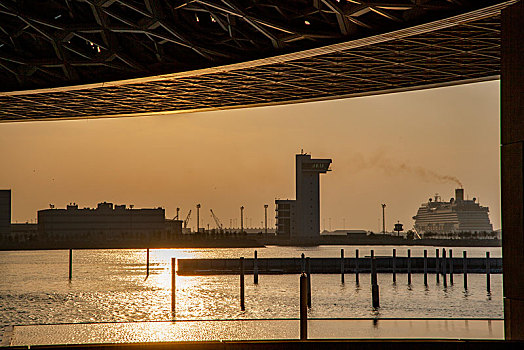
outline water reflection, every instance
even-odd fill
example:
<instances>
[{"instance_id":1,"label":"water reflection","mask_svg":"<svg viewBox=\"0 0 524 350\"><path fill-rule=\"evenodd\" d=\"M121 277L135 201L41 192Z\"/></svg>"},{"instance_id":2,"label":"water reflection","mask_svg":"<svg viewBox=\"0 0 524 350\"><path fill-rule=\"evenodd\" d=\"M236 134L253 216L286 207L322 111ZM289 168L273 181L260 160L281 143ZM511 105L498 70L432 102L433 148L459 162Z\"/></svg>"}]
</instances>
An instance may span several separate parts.
<instances>
[{"instance_id":1,"label":"water reflection","mask_svg":"<svg viewBox=\"0 0 524 350\"><path fill-rule=\"evenodd\" d=\"M15 324L108 321L139 321L185 319L284 318L295 318L298 314L298 275L261 275L258 286L246 275L246 312L240 312L238 276L177 276L177 306L175 316L171 311L171 258L203 258L253 256L253 249L150 249L150 276L146 280L146 250L83 250L75 252L73 280L68 282L68 251L24 252L0 252L2 275L0 282L0 325ZM444 289L433 282L424 287L422 274L413 274L412 284L404 288L404 283L391 284L391 274L379 274L381 309L373 311L371 307L371 288L368 274L362 274L358 284L355 274L346 274L346 284L340 284L340 275L312 275L312 308L309 312L311 317L444 317L502 317L502 275L491 275L491 292L486 294L485 275L469 274L469 290L450 287ZM257 250L259 257L279 257L300 256L302 250L292 247L270 247ZM340 246L308 248L307 256L340 256ZM376 255L390 254L392 249L385 247L345 247L347 257L357 248L366 256L368 249L374 249ZM396 274L400 282L407 278L406 274ZM413 256L419 256L416 248L411 247ZM477 255L482 257L485 249L481 248ZM468 257L476 255L468 250ZM491 251L493 257L497 252Z\"/></svg>"}]
</instances>

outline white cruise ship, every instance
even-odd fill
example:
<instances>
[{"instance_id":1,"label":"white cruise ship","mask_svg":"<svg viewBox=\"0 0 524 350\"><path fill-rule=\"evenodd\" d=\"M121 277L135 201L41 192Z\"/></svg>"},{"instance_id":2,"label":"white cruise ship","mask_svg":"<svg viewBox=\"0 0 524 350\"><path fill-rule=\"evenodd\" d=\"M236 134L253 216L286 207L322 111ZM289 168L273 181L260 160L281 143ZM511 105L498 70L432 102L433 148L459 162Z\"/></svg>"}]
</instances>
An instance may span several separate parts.
<instances>
[{"instance_id":1,"label":"white cruise ship","mask_svg":"<svg viewBox=\"0 0 524 350\"><path fill-rule=\"evenodd\" d=\"M431 233L439 235L443 234L466 233L491 233L493 228L488 215L489 208L480 206L476 199L468 200L464 199L464 190L461 188L455 190L455 198L451 198L449 202L442 202L440 196L436 195L434 200L430 198L428 202L421 205L417 213L413 218L415 222L414 228L418 234L423 235L427 233Z\"/></svg>"}]
</instances>

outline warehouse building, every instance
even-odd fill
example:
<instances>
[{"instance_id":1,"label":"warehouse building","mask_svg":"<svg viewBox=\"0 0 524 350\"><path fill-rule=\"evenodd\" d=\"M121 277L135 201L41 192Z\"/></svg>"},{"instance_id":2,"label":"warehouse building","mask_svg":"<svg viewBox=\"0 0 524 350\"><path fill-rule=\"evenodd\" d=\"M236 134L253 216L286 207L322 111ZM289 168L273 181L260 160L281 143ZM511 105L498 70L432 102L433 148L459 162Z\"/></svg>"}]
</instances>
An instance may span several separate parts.
<instances>
[{"instance_id":1,"label":"warehouse building","mask_svg":"<svg viewBox=\"0 0 524 350\"><path fill-rule=\"evenodd\" d=\"M171 222L167 226L164 208L136 209L122 205L113 205L113 203L104 202L98 204L96 208L80 208L75 203L67 205L66 209L58 209L52 208L38 211L38 232L41 237L47 237L59 240L74 240L98 237L109 241L126 239L133 240L137 239L141 240L148 239L162 240L171 238L171 236L181 233L181 221Z\"/></svg>"},{"instance_id":2,"label":"warehouse building","mask_svg":"<svg viewBox=\"0 0 524 350\"><path fill-rule=\"evenodd\" d=\"M11 227L11 190L0 190L0 240L10 235Z\"/></svg>"}]
</instances>

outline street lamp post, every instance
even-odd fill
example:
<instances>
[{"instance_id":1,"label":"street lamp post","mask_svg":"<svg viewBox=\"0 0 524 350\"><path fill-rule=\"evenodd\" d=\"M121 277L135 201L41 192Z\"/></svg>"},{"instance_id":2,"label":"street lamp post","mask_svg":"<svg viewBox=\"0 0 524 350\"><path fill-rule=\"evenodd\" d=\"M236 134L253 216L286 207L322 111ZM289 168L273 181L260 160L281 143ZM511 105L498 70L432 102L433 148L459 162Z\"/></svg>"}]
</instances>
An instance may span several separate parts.
<instances>
[{"instance_id":1,"label":"street lamp post","mask_svg":"<svg viewBox=\"0 0 524 350\"><path fill-rule=\"evenodd\" d=\"M381 204L382 208L383 224L383 233L385 234L386 231L385 226L385 212L386 204Z\"/></svg>"},{"instance_id":2,"label":"street lamp post","mask_svg":"<svg viewBox=\"0 0 524 350\"><path fill-rule=\"evenodd\" d=\"M201 207L201 205L199 204L196 205L197 211L197 233L199 233L199 210Z\"/></svg>"},{"instance_id":3,"label":"street lamp post","mask_svg":"<svg viewBox=\"0 0 524 350\"><path fill-rule=\"evenodd\" d=\"M241 233L243 233L243 216L244 206L242 206L240 207L241 213Z\"/></svg>"},{"instance_id":4,"label":"street lamp post","mask_svg":"<svg viewBox=\"0 0 524 350\"><path fill-rule=\"evenodd\" d=\"M265 234L267 238L267 236L267 211L268 205L266 204L264 205L265 213L265 224L264 222L265 228Z\"/></svg>"}]
</instances>

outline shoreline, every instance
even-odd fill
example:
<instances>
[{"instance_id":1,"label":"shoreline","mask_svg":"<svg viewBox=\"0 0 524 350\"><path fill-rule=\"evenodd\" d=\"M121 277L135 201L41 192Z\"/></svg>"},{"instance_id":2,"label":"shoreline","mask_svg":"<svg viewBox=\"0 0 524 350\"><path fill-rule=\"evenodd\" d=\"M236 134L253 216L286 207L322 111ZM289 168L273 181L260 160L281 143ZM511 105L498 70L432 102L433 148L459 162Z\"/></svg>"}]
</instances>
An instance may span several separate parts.
<instances>
[{"instance_id":1,"label":"shoreline","mask_svg":"<svg viewBox=\"0 0 524 350\"><path fill-rule=\"evenodd\" d=\"M90 249L170 249L178 248L183 249L214 248L261 248L267 246L295 246L299 247L310 246L325 246L334 245L357 246L427 246L450 247L501 247L501 241L494 239L479 240L433 239L408 240L394 237L351 240L345 237L322 237L320 241L310 242L275 239L259 240L249 238L234 240L184 240L173 242L135 242L123 244L122 242L100 243L88 242L62 242L54 244L47 242L33 242L26 244L18 244L6 245L0 244L0 251L62 250L69 249L85 250Z\"/></svg>"}]
</instances>

